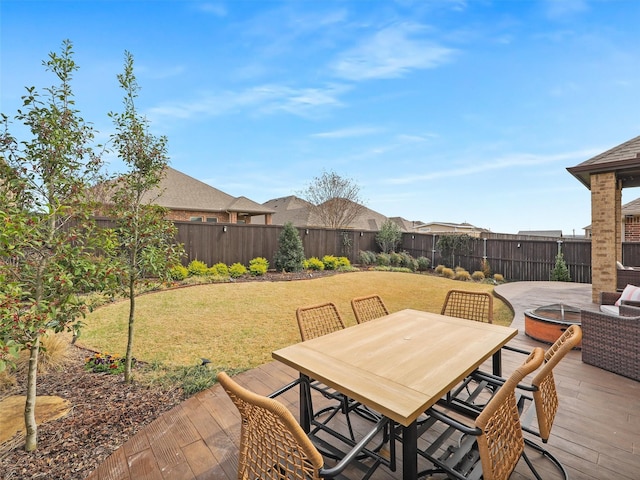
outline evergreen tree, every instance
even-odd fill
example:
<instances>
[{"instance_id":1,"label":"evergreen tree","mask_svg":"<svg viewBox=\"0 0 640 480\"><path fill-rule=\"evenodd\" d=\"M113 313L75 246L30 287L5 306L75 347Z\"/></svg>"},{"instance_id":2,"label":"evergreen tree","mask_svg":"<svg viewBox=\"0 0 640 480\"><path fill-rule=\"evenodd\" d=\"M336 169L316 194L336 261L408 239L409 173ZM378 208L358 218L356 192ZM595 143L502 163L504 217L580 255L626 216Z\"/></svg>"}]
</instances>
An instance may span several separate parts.
<instances>
[{"instance_id":1,"label":"evergreen tree","mask_svg":"<svg viewBox=\"0 0 640 480\"><path fill-rule=\"evenodd\" d=\"M559 281L570 282L571 280L570 274L566 263L563 257L562 251L557 253L556 259L555 266L551 273L551 281Z\"/></svg>"},{"instance_id":2,"label":"evergreen tree","mask_svg":"<svg viewBox=\"0 0 640 480\"><path fill-rule=\"evenodd\" d=\"M291 222L285 224L279 238L279 246L274 258L275 266L278 271L293 272L299 271L303 269L303 263L305 259L303 244L298 232Z\"/></svg>"}]
</instances>

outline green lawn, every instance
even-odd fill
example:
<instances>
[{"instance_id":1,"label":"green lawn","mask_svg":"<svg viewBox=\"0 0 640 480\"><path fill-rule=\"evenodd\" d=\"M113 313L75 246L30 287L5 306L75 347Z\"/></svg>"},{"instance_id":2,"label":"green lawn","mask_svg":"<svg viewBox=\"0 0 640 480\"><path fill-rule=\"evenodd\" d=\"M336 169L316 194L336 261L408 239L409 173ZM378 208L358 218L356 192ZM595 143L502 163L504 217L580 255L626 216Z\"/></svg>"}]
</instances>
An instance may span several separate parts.
<instances>
[{"instance_id":1,"label":"green lawn","mask_svg":"<svg viewBox=\"0 0 640 480\"><path fill-rule=\"evenodd\" d=\"M171 366L185 366L200 363L200 357L210 358L213 368L248 369L269 361L273 350L300 341L295 315L296 307L331 301L336 304L348 327L356 323L349 303L353 297L377 293L382 297L390 311L411 308L439 312L447 291L453 288L482 291L492 291L492 285L450 280L432 275L391 272L368 271L347 273L301 281L228 283L200 285L143 295L137 298L134 349L134 357L147 362L158 361ZM103 352L123 355L126 347L128 308L128 301L122 301L99 308L88 316L78 344ZM502 301L494 299L494 322L508 326L512 320L512 312Z\"/></svg>"}]
</instances>

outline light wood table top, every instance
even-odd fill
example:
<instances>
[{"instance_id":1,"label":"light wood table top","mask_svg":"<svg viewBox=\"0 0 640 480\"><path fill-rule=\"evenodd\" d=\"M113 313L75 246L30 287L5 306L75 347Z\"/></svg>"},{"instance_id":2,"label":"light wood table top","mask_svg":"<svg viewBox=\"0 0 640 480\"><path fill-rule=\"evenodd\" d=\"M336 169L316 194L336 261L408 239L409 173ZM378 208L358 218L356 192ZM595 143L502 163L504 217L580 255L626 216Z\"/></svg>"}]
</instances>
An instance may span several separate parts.
<instances>
[{"instance_id":1,"label":"light wood table top","mask_svg":"<svg viewBox=\"0 0 640 480\"><path fill-rule=\"evenodd\" d=\"M415 310L407 309L330 334L283 348L272 353L273 358L311 377L370 407L404 426L409 425L461 380L488 359L517 334L517 329L456 318Z\"/></svg>"}]
</instances>

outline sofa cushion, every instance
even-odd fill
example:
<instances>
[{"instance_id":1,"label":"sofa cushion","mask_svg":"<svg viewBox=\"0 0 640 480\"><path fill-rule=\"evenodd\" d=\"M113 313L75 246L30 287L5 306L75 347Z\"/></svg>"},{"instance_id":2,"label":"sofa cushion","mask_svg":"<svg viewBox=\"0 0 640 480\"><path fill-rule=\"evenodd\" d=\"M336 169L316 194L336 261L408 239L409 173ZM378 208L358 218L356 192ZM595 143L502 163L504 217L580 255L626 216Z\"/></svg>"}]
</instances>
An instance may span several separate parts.
<instances>
[{"instance_id":1,"label":"sofa cushion","mask_svg":"<svg viewBox=\"0 0 640 480\"><path fill-rule=\"evenodd\" d=\"M619 315L619 306L611 305L600 305L600 311L604 313L616 315Z\"/></svg>"},{"instance_id":2,"label":"sofa cushion","mask_svg":"<svg viewBox=\"0 0 640 480\"><path fill-rule=\"evenodd\" d=\"M636 302L640 301L640 287L632 285L627 285L624 289L619 299L615 303L614 305L618 306L624 301L629 301Z\"/></svg>"}]
</instances>

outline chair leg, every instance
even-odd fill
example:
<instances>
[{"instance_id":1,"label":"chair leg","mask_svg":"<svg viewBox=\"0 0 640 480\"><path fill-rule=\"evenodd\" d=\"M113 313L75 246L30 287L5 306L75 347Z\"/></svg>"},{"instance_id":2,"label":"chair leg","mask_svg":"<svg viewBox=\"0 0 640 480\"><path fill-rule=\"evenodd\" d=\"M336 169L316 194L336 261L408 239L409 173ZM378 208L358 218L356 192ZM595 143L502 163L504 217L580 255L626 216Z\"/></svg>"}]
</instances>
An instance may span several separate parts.
<instances>
[{"instance_id":1,"label":"chair leg","mask_svg":"<svg viewBox=\"0 0 640 480\"><path fill-rule=\"evenodd\" d=\"M538 444L527 438L525 438L525 444L532 448L538 452L553 463L554 465L559 471L561 473L564 480L568 480L568 473L564 467L556 457L547 450ZM525 455L525 460L531 469L534 474L539 479L538 475L527 457Z\"/></svg>"}]
</instances>

